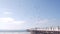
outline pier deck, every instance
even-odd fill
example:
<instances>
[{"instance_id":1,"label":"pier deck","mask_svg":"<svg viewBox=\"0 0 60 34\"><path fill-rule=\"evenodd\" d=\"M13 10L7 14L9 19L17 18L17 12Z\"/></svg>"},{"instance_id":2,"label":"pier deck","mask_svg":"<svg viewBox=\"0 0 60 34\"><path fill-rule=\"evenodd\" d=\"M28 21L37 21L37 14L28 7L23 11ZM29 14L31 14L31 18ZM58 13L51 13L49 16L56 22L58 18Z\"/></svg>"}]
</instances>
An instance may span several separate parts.
<instances>
[{"instance_id":1,"label":"pier deck","mask_svg":"<svg viewBox=\"0 0 60 34\"><path fill-rule=\"evenodd\" d=\"M31 34L60 34L60 31L45 31L39 30L41 31L35 30L31 30L31 32L30 30Z\"/></svg>"},{"instance_id":2,"label":"pier deck","mask_svg":"<svg viewBox=\"0 0 60 34\"><path fill-rule=\"evenodd\" d=\"M60 28L51 28L45 29L47 28L43 29L45 28L41 29L38 29L37 28L33 29L28 29L29 32L31 32L31 34L60 34Z\"/></svg>"}]
</instances>

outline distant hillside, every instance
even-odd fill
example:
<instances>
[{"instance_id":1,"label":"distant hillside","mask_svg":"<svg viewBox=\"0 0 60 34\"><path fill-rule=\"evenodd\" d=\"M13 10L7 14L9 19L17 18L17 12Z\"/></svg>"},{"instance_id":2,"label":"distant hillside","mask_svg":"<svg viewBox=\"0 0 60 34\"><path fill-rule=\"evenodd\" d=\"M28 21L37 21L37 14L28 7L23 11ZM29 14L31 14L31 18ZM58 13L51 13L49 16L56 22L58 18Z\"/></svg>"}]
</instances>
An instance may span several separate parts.
<instances>
[{"instance_id":1,"label":"distant hillside","mask_svg":"<svg viewBox=\"0 0 60 34\"><path fill-rule=\"evenodd\" d=\"M25 30L0 30L0 32L28 32Z\"/></svg>"}]
</instances>

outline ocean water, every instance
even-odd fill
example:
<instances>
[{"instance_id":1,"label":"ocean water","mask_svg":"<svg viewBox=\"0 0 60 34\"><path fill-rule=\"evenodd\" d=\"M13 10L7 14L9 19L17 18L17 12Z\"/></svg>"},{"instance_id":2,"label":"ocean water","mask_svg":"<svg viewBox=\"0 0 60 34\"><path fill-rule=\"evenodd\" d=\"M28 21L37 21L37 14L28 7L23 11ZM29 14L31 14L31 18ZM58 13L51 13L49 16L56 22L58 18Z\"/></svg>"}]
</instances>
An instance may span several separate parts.
<instances>
[{"instance_id":1,"label":"ocean water","mask_svg":"<svg viewBox=\"0 0 60 34\"><path fill-rule=\"evenodd\" d=\"M0 34L30 34L30 32L0 32Z\"/></svg>"}]
</instances>

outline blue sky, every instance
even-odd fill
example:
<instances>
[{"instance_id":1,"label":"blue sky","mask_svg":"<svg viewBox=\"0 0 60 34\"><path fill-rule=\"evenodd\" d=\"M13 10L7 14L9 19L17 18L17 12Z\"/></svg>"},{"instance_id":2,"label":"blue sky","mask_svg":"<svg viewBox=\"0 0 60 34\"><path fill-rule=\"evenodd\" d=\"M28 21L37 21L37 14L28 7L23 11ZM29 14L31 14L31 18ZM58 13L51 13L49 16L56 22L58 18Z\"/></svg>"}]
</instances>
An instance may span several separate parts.
<instances>
[{"instance_id":1,"label":"blue sky","mask_svg":"<svg viewBox=\"0 0 60 34\"><path fill-rule=\"evenodd\" d=\"M60 0L0 0L0 29L8 30L12 30L16 29L14 30L24 29L38 27L42 27L55 26L59 26L60 24L60 1L59 3Z\"/></svg>"}]
</instances>

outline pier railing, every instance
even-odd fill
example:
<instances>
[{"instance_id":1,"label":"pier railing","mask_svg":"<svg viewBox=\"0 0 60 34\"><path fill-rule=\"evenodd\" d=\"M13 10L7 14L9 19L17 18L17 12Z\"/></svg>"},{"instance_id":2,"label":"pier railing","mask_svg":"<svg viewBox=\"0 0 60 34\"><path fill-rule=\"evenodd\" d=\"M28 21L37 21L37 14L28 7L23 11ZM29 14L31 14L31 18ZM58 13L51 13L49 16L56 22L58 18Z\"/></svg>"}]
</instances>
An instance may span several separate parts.
<instances>
[{"instance_id":1,"label":"pier railing","mask_svg":"<svg viewBox=\"0 0 60 34\"><path fill-rule=\"evenodd\" d=\"M30 32L32 33L30 34L60 34L60 27L51 27L47 28L33 28L27 30Z\"/></svg>"},{"instance_id":2,"label":"pier railing","mask_svg":"<svg viewBox=\"0 0 60 34\"><path fill-rule=\"evenodd\" d=\"M28 30L37 30L40 31L38 30L43 31L60 31L60 27L54 27L56 28L52 27L48 27L50 28L32 28Z\"/></svg>"}]
</instances>

